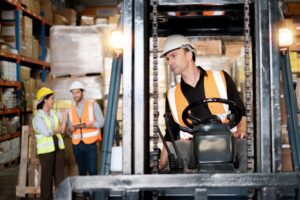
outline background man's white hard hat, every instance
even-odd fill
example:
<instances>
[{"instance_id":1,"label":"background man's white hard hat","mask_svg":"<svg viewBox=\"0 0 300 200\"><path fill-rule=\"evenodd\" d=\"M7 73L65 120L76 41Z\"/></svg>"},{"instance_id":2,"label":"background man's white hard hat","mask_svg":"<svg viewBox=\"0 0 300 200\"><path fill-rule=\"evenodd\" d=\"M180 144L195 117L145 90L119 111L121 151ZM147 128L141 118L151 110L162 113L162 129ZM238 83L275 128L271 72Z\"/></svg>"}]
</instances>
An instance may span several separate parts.
<instances>
[{"instance_id":1,"label":"background man's white hard hat","mask_svg":"<svg viewBox=\"0 0 300 200\"><path fill-rule=\"evenodd\" d=\"M73 89L80 89L85 90L85 88L83 84L84 83L82 83L79 81L75 81L71 84L70 89L71 92Z\"/></svg>"},{"instance_id":2,"label":"background man's white hard hat","mask_svg":"<svg viewBox=\"0 0 300 200\"><path fill-rule=\"evenodd\" d=\"M185 48L191 51L195 54L196 54L195 50L191 43L187 38L182 35L175 34L168 37L164 44L164 46L162 54L160 57L162 58L166 56L166 55L169 51L174 50L180 48Z\"/></svg>"}]
</instances>

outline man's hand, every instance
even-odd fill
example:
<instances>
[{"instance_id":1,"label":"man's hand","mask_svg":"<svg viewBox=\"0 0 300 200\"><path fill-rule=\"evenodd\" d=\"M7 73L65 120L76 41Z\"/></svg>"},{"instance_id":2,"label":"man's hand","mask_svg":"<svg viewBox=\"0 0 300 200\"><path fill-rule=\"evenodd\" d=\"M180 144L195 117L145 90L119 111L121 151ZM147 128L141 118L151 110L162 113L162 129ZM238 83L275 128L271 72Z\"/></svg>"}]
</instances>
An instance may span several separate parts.
<instances>
[{"instance_id":1,"label":"man's hand","mask_svg":"<svg viewBox=\"0 0 300 200\"><path fill-rule=\"evenodd\" d=\"M233 136L237 138L241 138L241 139L245 137L245 133L243 132L237 131L233 133Z\"/></svg>"},{"instance_id":2,"label":"man's hand","mask_svg":"<svg viewBox=\"0 0 300 200\"><path fill-rule=\"evenodd\" d=\"M240 121L238 125L237 126L237 131L233 133L234 137L239 138L245 138L246 126L246 118L247 117L243 116Z\"/></svg>"},{"instance_id":3,"label":"man's hand","mask_svg":"<svg viewBox=\"0 0 300 200\"><path fill-rule=\"evenodd\" d=\"M84 129L85 128L93 128L93 124L91 122L86 122L85 125Z\"/></svg>"},{"instance_id":4,"label":"man's hand","mask_svg":"<svg viewBox=\"0 0 300 200\"><path fill-rule=\"evenodd\" d=\"M59 134L62 132L62 131L60 127L56 129L53 131L53 133L54 135Z\"/></svg>"},{"instance_id":5,"label":"man's hand","mask_svg":"<svg viewBox=\"0 0 300 200\"><path fill-rule=\"evenodd\" d=\"M75 128L72 126L68 128L69 132L73 132L77 129Z\"/></svg>"}]
</instances>

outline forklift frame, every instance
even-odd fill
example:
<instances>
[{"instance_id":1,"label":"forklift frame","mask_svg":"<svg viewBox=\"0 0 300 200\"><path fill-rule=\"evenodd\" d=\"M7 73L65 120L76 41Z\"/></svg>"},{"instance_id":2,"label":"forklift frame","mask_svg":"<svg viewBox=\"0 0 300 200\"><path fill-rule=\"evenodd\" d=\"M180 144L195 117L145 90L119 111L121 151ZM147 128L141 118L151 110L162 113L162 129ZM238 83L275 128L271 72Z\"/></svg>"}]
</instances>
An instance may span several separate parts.
<instances>
[{"instance_id":1,"label":"forklift frame","mask_svg":"<svg viewBox=\"0 0 300 200\"><path fill-rule=\"evenodd\" d=\"M124 21L123 30L124 38L123 69L123 175L107 176L69 177L60 185L55 194L55 199L72 200L72 192L87 190L99 191L104 190L121 191L124 199L141 199L140 191L155 191L167 189L189 188L194 189L195 199L207 200L207 188L219 188L232 187L257 189L257 198L265 200L277 198L277 188L291 188L295 189L296 198L299 199L300 176L299 172L287 173L281 173L281 132L280 93L280 55L277 38L279 20L279 8L277 0L253 0L254 8L254 23L252 33L253 43L253 74L254 102L253 100L255 143L255 173L235 174L195 174L149 175L149 167L149 114L149 60L148 56L149 36L147 25L149 19L148 10L151 2L142 0L123 0L123 11ZM158 5L171 6L178 5L211 4L219 5L228 4L243 4L244 0L160 0Z\"/></svg>"}]
</instances>

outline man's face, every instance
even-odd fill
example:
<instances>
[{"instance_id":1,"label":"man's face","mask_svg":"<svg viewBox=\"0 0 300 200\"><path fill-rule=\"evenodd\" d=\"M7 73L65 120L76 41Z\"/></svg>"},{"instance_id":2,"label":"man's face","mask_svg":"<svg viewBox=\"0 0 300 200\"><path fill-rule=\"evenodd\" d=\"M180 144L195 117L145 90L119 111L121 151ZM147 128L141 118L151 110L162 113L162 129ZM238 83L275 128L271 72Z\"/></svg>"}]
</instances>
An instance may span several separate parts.
<instances>
[{"instance_id":1,"label":"man's face","mask_svg":"<svg viewBox=\"0 0 300 200\"><path fill-rule=\"evenodd\" d=\"M175 75L180 75L188 66L187 52L183 49L175 49L175 50L168 52L165 57L167 62L170 67L172 71Z\"/></svg>"},{"instance_id":2,"label":"man's face","mask_svg":"<svg viewBox=\"0 0 300 200\"><path fill-rule=\"evenodd\" d=\"M80 102L83 98L83 91L80 90L82 89L74 89L71 91L74 101L76 102Z\"/></svg>"}]
</instances>

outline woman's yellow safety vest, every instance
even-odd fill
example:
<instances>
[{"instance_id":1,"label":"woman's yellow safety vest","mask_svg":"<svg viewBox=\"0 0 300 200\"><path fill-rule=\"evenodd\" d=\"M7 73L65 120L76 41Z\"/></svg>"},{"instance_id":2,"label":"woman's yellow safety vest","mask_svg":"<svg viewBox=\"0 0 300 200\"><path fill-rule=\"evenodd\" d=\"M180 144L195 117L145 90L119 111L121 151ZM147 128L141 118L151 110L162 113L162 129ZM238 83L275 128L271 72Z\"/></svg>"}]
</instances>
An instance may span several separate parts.
<instances>
[{"instance_id":1,"label":"woman's yellow safety vest","mask_svg":"<svg viewBox=\"0 0 300 200\"><path fill-rule=\"evenodd\" d=\"M37 154L41 154L53 152L55 151L55 147L53 139L53 136L46 136L38 132L38 130L35 130L36 135L37 147ZM46 124L46 125L50 132L52 132L51 123L47 115L37 112L37 114L36 115L42 118ZM53 117L55 126L54 125L54 129L57 129L59 126L59 121L58 117L54 112L50 112L50 115ZM58 141L59 149L63 149L65 148L62 136L60 133L55 135L58 137ZM33 118L32 124L33 122L33 127L35 127L34 124L35 123Z\"/></svg>"},{"instance_id":2,"label":"woman's yellow safety vest","mask_svg":"<svg viewBox=\"0 0 300 200\"><path fill-rule=\"evenodd\" d=\"M205 98L220 98L227 99L227 90L225 78L223 71L206 71L207 75L204 78L204 88ZM186 126L183 121L182 114L184 110L189 104L189 103L183 94L181 88L180 82L170 89L167 96L169 105L174 121L181 126ZM227 104L215 103L209 103L208 106L209 109L212 114L219 116L222 121L225 121L227 115L229 111L229 107ZM183 139L191 138L193 136L185 131L180 131L180 138Z\"/></svg>"}]
</instances>

